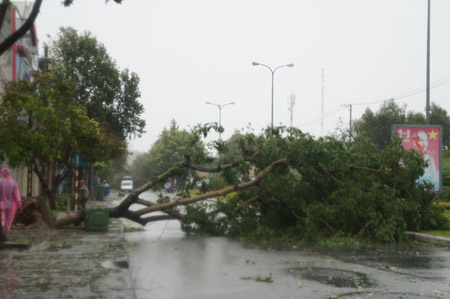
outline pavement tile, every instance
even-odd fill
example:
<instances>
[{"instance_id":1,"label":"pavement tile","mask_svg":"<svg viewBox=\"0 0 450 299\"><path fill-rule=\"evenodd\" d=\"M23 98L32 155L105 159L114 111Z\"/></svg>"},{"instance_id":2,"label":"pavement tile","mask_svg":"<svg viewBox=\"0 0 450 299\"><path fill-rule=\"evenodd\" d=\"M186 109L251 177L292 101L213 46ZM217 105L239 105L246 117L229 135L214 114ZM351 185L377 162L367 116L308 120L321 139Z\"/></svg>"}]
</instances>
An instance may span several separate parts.
<instances>
[{"instance_id":1,"label":"pavement tile","mask_svg":"<svg viewBox=\"0 0 450 299\"><path fill-rule=\"evenodd\" d=\"M88 232L81 227L50 230L45 231L45 239L41 242L32 246L29 250L19 249L6 249L0 250L0 298L4 299L15 298L135 298L132 280L128 268L128 258L127 245L123 233L123 228L119 219L110 219L107 232ZM103 202L92 202L91 205L107 206L109 201ZM14 236L20 236L20 231L15 231Z\"/></svg>"}]
</instances>

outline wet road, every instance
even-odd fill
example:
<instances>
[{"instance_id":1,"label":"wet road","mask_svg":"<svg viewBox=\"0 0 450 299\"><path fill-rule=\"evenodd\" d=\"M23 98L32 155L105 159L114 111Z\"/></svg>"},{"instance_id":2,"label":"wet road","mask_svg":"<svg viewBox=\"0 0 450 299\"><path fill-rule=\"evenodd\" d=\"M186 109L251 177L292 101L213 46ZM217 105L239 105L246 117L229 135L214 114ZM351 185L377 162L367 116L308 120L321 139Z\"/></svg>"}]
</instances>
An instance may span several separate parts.
<instances>
[{"instance_id":1,"label":"wet road","mask_svg":"<svg viewBox=\"0 0 450 299\"><path fill-rule=\"evenodd\" d=\"M163 221L146 225L145 232L127 233L126 238L130 245L129 250L130 270L137 298L450 298L450 252L448 248L415 243L411 244L349 248L342 247L338 248L315 247L295 248L291 251L262 250L257 248L246 248L239 242L217 237L187 237L183 234L178 221ZM154 199L154 195L148 192L147 199ZM135 224L126 222L131 226Z\"/></svg>"}]
</instances>

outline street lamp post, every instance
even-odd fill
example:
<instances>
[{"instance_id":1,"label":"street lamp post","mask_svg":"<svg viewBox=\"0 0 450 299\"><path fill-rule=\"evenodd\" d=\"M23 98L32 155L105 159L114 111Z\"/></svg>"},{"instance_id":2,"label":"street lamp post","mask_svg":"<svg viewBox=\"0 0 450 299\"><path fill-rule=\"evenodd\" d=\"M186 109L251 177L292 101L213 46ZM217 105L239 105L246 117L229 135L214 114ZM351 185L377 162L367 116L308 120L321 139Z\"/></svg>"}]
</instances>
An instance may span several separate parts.
<instances>
[{"instance_id":1,"label":"street lamp post","mask_svg":"<svg viewBox=\"0 0 450 299\"><path fill-rule=\"evenodd\" d=\"M431 2L432 1L428 0L427 23L427 55L426 76L426 124L430 126L430 16Z\"/></svg>"},{"instance_id":2,"label":"street lamp post","mask_svg":"<svg viewBox=\"0 0 450 299\"><path fill-rule=\"evenodd\" d=\"M230 102L222 105L221 104L217 104L213 103L207 101L206 104L214 105L215 106L219 108L219 125L221 128L221 114L222 108L228 105L232 105L236 104L234 102ZM219 131L219 140L221 140L221 131Z\"/></svg>"},{"instance_id":3,"label":"street lamp post","mask_svg":"<svg viewBox=\"0 0 450 299\"><path fill-rule=\"evenodd\" d=\"M273 114L274 108L274 74L277 69L284 67L294 67L294 64L292 63L284 65L279 66L273 69L267 65L260 63L256 62L252 62L253 67L254 66L259 66L257 65L263 66L269 69L272 75L272 84L271 103L271 126L273 129L273 118L274 112Z\"/></svg>"}]
</instances>

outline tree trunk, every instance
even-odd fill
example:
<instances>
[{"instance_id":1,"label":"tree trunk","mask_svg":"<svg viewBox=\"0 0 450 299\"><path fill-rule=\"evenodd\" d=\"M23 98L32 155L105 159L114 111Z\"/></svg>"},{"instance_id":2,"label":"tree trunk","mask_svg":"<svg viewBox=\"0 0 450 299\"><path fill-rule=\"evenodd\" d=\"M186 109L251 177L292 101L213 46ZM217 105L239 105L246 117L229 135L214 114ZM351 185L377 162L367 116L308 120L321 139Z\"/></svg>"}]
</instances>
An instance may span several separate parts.
<instances>
[{"instance_id":1,"label":"tree trunk","mask_svg":"<svg viewBox=\"0 0 450 299\"><path fill-rule=\"evenodd\" d=\"M55 209L59 208L59 205L56 199L56 194L53 190L47 189L44 191L50 205L51 209Z\"/></svg>"},{"instance_id":2,"label":"tree trunk","mask_svg":"<svg viewBox=\"0 0 450 299\"><path fill-rule=\"evenodd\" d=\"M44 221L50 228L54 228L55 226L53 219L53 216L47 202L43 196L40 196L36 199L38 199L38 203L39 209L42 215Z\"/></svg>"},{"instance_id":3,"label":"tree trunk","mask_svg":"<svg viewBox=\"0 0 450 299\"><path fill-rule=\"evenodd\" d=\"M56 213L55 218L54 222L55 226L56 227L61 227L66 225L79 223L84 220L84 216L82 212L83 211L69 211L65 212Z\"/></svg>"},{"instance_id":4,"label":"tree trunk","mask_svg":"<svg viewBox=\"0 0 450 299\"><path fill-rule=\"evenodd\" d=\"M51 210L47 202L49 202L43 196L39 196L38 199L39 208L42 214L44 221L50 228L54 228L54 224L52 215ZM36 174L38 177L40 182L44 189L45 194L47 195L50 200L53 199L54 201L54 195L51 194L51 190L50 192L42 174L35 160L33 170Z\"/></svg>"}]
</instances>

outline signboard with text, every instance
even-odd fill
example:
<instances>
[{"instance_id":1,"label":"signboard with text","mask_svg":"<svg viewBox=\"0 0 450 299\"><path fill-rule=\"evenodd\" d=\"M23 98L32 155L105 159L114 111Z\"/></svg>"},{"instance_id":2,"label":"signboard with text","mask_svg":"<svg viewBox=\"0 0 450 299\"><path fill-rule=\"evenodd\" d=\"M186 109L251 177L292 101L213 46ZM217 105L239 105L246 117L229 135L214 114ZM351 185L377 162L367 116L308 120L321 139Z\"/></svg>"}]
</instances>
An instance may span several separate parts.
<instances>
[{"instance_id":1,"label":"signboard with text","mask_svg":"<svg viewBox=\"0 0 450 299\"><path fill-rule=\"evenodd\" d=\"M414 149L423 155L424 159L428 164L424 171L424 175L417 179L417 183L429 182L434 185L433 190L440 193L442 190L442 185L441 160L442 134L442 126L438 125L404 125L394 124L392 128L393 133L397 134L402 140L402 144L405 149Z\"/></svg>"}]
</instances>

